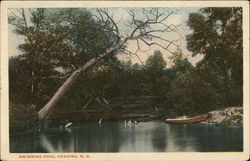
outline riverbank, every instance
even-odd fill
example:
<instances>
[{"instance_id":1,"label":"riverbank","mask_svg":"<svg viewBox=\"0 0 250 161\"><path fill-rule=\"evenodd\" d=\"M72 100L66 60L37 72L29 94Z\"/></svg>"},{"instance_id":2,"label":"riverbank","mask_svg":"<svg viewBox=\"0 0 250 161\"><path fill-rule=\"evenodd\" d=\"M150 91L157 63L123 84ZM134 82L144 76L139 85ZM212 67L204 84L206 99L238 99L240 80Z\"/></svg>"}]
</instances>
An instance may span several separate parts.
<instances>
[{"instance_id":1,"label":"riverbank","mask_svg":"<svg viewBox=\"0 0 250 161\"><path fill-rule=\"evenodd\" d=\"M226 108L219 110L208 112L212 115L211 116L208 120L204 121L203 122L203 123L212 124L216 124L226 126L242 126L243 124L243 108L241 107L229 107L227 108Z\"/></svg>"},{"instance_id":2,"label":"riverbank","mask_svg":"<svg viewBox=\"0 0 250 161\"><path fill-rule=\"evenodd\" d=\"M111 105L104 107L91 107L87 109L83 110L66 111L62 112L56 112L52 117L47 120L41 120L33 121L25 120L27 121L16 122L16 126L20 127L21 130L16 129L12 131L13 133L25 131L21 127L29 127L30 130L35 129L44 129L65 126L68 122L72 122L74 125L77 124L96 122L97 123L101 118L103 122L122 122L130 120L133 122L135 121L140 122L144 122L156 120L160 120L164 121L167 118L171 118L178 117L174 113L172 114L162 108L155 106L151 103L145 104L137 104L131 105L133 104L120 106L116 105ZM210 111L211 117L207 120L201 123L208 124L215 124L225 126L242 126L243 122L243 107L230 107L219 110ZM199 114L193 114L193 116L197 116Z\"/></svg>"}]
</instances>

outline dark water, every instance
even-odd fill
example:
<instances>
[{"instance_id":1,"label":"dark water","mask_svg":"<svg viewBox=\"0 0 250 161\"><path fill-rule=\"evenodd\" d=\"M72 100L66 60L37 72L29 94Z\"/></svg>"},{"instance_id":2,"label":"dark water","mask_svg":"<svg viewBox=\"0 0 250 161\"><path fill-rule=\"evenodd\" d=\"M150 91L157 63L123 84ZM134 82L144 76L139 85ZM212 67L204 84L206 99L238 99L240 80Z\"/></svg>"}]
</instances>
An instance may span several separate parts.
<instances>
[{"instance_id":1,"label":"dark water","mask_svg":"<svg viewBox=\"0 0 250 161\"><path fill-rule=\"evenodd\" d=\"M17 134L10 138L10 152L30 153L33 152L51 152L55 153L62 152L193 152L191 151L199 152L230 151L243 151L243 131L242 127L225 127L201 124L172 125L164 122L140 122L139 124L125 127L123 123L104 123L100 126L94 123L85 124L74 126L70 128L57 128L51 129L41 132L36 132Z\"/></svg>"}]
</instances>

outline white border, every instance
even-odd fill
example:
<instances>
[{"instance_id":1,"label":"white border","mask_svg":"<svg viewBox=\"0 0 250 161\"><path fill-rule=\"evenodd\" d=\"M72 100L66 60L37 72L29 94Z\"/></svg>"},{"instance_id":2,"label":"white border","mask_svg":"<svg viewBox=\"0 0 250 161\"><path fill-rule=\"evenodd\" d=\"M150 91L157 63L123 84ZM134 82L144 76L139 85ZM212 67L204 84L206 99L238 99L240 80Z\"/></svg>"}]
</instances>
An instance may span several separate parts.
<instances>
[{"instance_id":1,"label":"white border","mask_svg":"<svg viewBox=\"0 0 250 161\"><path fill-rule=\"evenodd\" d=\"M18 159L18 153L9 153L9 144L8 140L9 136L9 126L8 114L9 110L8 93L8 37L7 8L38 8L36 7L45 8L61 8L68 7L66 8L77 7L95 8L102 7L231 7L235 6L239 7L243 7L243 54L244 60L243 64L244 70L244 140L244 152L223 152L205 153L199 152L185 153L181 152L151 153L73 153L76 154L89 154L92 158L82 159L81 160L171 160L242 160L247 160L249 157L249 89L249 68L250 70L249 61L249 3L245 1L176 1L126 1L59 1L11 1L3 1L1 4L1 56L1 95L1 160L45 160L43 159ZM31 153L34 154L45 154L43 153ZM66 159L69 160L78 160L80 159ZM61 159L52 159L56 161Z\"/></svg>"}]
</instances>

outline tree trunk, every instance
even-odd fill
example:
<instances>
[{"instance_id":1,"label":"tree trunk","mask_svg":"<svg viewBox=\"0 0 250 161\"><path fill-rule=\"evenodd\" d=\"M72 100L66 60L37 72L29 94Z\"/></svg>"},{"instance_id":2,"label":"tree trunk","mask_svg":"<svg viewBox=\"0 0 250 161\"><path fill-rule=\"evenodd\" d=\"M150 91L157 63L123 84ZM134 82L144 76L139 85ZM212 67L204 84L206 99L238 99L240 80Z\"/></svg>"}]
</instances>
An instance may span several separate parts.
<instances>
[{"instance_id":1,"label":"tree trunk","mask_svg":"<svg viewBox=\"0 0 250 161\"><path fill-rule=\"evenodd\" d=\"M69 89L76 79L77 79L81 72L85 71L91 67L99 61L99 60L108 55L113 51L114 51L121 47L127 40L126 38L125 40L119 43L114 47L108 48L105 53L101 54L97 59L96 57L91 59L84 64L84 65L80 67L75 71L72 74L63 84L57 91L47 104L38 112L39 119L44 119L48 117L52 110L59 101L63 96Z\"/></svg>"}]
</instances>

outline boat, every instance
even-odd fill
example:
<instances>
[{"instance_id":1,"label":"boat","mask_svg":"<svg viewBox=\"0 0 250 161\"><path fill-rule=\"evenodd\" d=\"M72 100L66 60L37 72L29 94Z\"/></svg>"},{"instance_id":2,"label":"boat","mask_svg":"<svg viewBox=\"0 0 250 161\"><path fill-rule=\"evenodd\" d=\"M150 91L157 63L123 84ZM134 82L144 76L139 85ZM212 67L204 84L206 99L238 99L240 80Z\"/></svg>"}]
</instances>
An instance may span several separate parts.
<instances>
[{"instance_id":1,"label":"boat","mask_svg":"<svg viewBox=\"0 0 250 161\"><path fill-rule=\"evenodd\" d=\"M210 119L211 114L205 114L201 115L189 118L185 117L176 118L172 118L166 119L166 122L176 124L181 124L196 123L201 122L207 120L209 117Z\"/></svg>"}]
</instances>

